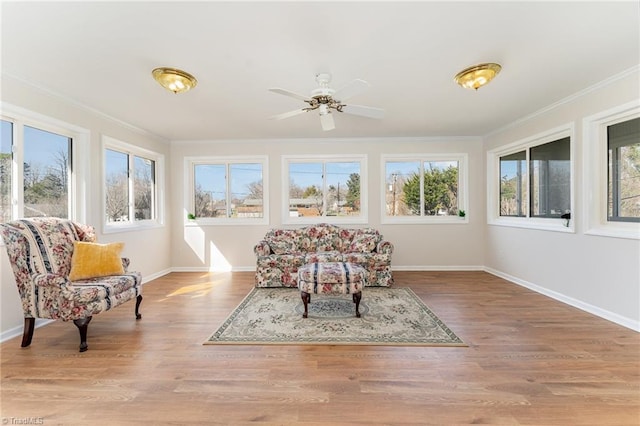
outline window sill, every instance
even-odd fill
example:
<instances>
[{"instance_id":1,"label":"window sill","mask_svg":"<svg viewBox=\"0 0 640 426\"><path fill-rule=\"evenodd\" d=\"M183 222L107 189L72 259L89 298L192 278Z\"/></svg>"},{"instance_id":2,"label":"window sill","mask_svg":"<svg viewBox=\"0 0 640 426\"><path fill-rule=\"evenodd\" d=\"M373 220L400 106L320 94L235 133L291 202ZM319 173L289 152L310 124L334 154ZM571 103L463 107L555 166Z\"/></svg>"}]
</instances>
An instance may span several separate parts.
<instances>
[{"instance_id":1,"label":"window sill","mask_svg":"<svg viewBox=\"0 0 640 426\"><path fill-rule=\"evenodd\" d=\"M564 219L540 219L504 218L500 218L488 221L488 225L496 226L521 228L546 231L566 233L575 233L575 229L572 221L568 227L564 225Z\"/></svg>"},{"instance_id":2,"label":"window sill","mask_svg":"<svg viewBox=\"0 0 640 426\"><path fill-rule=\"evenodd\" d=\"M394 217L386 216L381 219L381 224L392 225L412 224L415 225L453 225L468 224L469 222L468 216L463 217L455 216L432 216L426 217L406 216L402 217L398 216Z\"/></svg>"},{"instance_id":3,"label":"window sill","mask_svg":"<svg viewBox=\"0 0 640 426\"><path fill-rule=\"evenodd\" d=\"M608 224L590 228L584 233L587 235L607 237L615 238L632 239L640 240L640 224L634 223L621 223L619 224Z\"/></svg>"},{"instance_id":4,"label":"window sill","mask_svg":"<svg viewBox=\"0 0 640 426\"><path fill-rule=\"evenodd\" d=\"M218 226L261 226L268 225L269 223L267 218L253 219L216 219L202 218L204 219L185 220L184 225L186 227L195 227Z\"/></svg>"},{"instance_id":5,"label":"window sill","mask_svg":"<svg viewBox=\"0 0 640 426\"><path fill-rule=\"evenodd\" d=\"M160 228L164 227L164 224L153 221L154 222L148 221L150 222L134 223L104 224L103 227L103 234L109 234L125 232L131 232L152 229Z\"/></svg>"}]
</instances>

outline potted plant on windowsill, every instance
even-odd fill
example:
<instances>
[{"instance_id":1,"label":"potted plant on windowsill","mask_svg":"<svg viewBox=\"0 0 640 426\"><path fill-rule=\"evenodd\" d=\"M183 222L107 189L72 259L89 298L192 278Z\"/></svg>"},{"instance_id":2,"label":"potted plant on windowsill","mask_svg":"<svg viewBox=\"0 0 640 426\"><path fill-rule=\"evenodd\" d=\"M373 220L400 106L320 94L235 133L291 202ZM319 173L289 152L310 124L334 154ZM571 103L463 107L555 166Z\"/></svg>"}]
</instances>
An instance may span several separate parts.
<instances>
[{"instance_id":1,"label":"potted plant on windowsill","mask_svg":"<svg viewBox=\"0 0 640 426\"><path fill-rule=\"evenodd\" d=\"M195 221L196 220L196 216L192 213L188 213L187 215L187 219L191 222Z\"/></svg>"},{"instance_id":2,"label":"potted plant on windowsill","mask_svg":"<svg viewBox=\"0 0 640 426\"><path fill-rule=\"evenodd\" d=\"M466 213L465 210L459 210L458 212L458 216L461 218L465 218L466 217Z\"/></svg>"}]
</instances>

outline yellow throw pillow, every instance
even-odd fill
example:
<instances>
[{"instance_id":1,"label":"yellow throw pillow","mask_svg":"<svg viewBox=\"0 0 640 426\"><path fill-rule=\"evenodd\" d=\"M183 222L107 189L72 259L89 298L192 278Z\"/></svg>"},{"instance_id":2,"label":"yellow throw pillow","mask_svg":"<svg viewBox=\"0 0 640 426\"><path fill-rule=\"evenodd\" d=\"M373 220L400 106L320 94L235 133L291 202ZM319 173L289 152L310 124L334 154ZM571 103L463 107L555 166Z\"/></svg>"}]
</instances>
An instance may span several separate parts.
<instances>
[{"instance_id":1,"label":"yellow throw pillow","mask_svg":"<svg viewBox=\"0 0 640 426\"><path fill-rule=\"evenodd\" d=\"M106 276L123 274L124 270L120 254L124 246L123 242L104 244L74 241L74 251L71 262L71 271L69 275L69 280L73 281Z\"/></svg>"}]
</instances>

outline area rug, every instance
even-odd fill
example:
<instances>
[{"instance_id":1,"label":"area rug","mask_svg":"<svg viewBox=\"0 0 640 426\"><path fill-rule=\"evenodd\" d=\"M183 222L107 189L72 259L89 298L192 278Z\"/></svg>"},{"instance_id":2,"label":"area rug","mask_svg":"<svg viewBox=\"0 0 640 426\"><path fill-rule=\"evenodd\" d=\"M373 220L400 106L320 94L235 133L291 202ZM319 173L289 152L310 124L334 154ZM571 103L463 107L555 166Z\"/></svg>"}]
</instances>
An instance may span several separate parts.
<instances>
[{"instance_id":1,"label":"area rug","mask_svg":"<svg viewBox=\"0 0 640 426\"><path fill-rule=\"evenodd\" d=\"M311 295L308 319L301 318L304 309L299 290L288 288L254 288L204 344L236 344L285 345L289 344L304 345L385 345L408 346L466 346L461 339L457 336L408 288L378 288L366 287L363 292L360 306L361 318L355 318L355 306L350 296Z\"/></svg>"}]
</instances>

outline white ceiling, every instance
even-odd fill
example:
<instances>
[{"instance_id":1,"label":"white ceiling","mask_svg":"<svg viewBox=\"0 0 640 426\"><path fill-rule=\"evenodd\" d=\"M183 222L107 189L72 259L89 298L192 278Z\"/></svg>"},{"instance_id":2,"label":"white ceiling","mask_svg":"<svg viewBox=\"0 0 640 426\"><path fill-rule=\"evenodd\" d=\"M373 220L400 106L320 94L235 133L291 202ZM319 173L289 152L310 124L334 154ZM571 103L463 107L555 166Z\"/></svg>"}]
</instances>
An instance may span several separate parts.
<instances>
[{"instance_id":1,"label":"white ceiling","mask_svg":"<svg viewBox=\"0 0 640 426\"><path fill-rule=\"evenodd\" d=\"M640 18L638 2L341 2L67 2L1 2L2 72L170 140L349 137L481 136L550 105L640 63ZM269 92L269 87L280 87L306 95L316 87L315 73L331 72L335 89L357 78L369 81L371 88L350 102L386 109L383 121L336 113L336 130L322 132L316 111L279 121L268 120L269 116L307 106L298 100ZM499 62L504 69L492 83L476 92L458 87L452 78L459 70L481 62ZM195 75L199 82L196 89L178 96L162 88L151 78L151 70L160 66L178 67Z\"/></svg>"}]
</instances>

